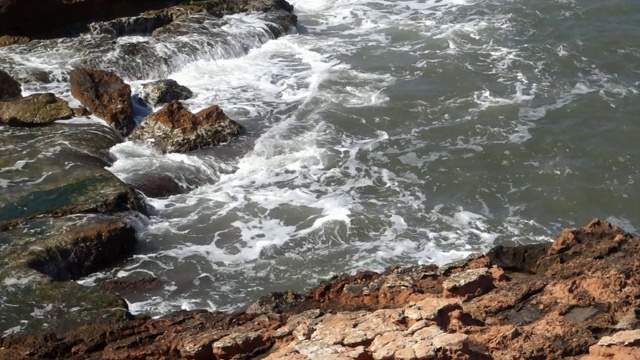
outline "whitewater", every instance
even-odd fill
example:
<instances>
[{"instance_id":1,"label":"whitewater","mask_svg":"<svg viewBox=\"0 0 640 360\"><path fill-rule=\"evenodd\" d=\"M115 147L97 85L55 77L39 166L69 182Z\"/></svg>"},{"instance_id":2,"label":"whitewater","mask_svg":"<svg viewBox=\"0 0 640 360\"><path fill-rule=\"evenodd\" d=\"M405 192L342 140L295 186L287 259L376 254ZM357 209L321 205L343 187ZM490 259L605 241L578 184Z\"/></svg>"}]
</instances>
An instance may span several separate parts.
<instances>
[{"instance_id":1,"label":"whitewater","mask_svg":"<svg viewBox=\"0 0 640 360\"><path fill-rule=\"evenodd\" d=\"M292 0L299 23L295 31L274 40L267 30L269 19L260 14L242 14L207 20L211 30L158 41L142 36L127 36L105 44L90 36L73 39L41 41L28 50L0 49L2 66L23 77L45 73L51 82L33 82L23 86L24 93L49 91L77 105L70 93L67 72L75 66L94 66L119 73L138 95L145 82L169 77L192 90L196 96L183 102L194 112L215 104L247 129L247 134L221 146L185 154L163 154L148 146L126 140L110 150L117 160L108 169L125 181L147 174L168 174L189 192L161 199L147 198L153 213L134 222L140 234L137 254L118 267L80 280L87 287L112 278L158 277L164 287L126 295L132 312L159 315L180 309L239 310L270 291L303 291L331 276L363 270L381 270L390 265L441 264L502 244L526 244L550 241L562 227L581 224L598 215L634 233L640 224L637 202L639 194L640 134L640 4L632 0L600 1L549 0L534 2L499 0L374 1L352 0ZM138 108L137 121L141 121L152 109ZM87 122L79 117L65 122Z\"/></svg>"}]
</instances>

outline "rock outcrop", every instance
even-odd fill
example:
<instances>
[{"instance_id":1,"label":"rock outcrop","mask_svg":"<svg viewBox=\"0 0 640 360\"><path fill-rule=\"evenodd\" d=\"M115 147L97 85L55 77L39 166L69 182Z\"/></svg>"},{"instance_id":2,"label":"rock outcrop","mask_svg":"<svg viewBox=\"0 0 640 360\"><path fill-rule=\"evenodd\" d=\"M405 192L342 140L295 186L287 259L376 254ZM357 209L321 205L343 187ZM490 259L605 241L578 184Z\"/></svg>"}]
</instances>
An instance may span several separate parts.
<instances>
[{"instance_id":1,"label":"rock outcrop","mask_svg":"<svg viewBox=\"0 0 640 360\"><path fill-rule=\"evenodd\" d=\"M187 110L179 101L171 101L155 113L148 116L132 133L129 139L150 141L158 148L164 152L186 152L209 146L214 146L227 141L242 132L242 126L227 117L218 106L212 106L194 114Z\"/></svg>"},{"instance_id":2,"label":"rock outcrop","mask_svg":"<svg viewBox=\"0 0 640 360\"><path fill-rule=\"evenodd\" d=\"M10 335L0 340L0 357L25 356L32 358L95 358L286 359L634 359L640 354L638 309L640 305L640 263L636 255L640 250L640 238L597 219L580 229L564 231L554 243L511 247L498 247L485 255L476 255L444 267L420 266L406 268L392 267L383 273L367 272L336 277L301 295L290 292L272 294L260 300L246 312L235 314L211 313L204 311L180 312L157 319L142 317L127 321L106 321L77 328L64 334Z\"/></svg>"},{"instance_id":3,"label":"rock outcrop","mask_svg":"<svg viewBox=\"0 0 640 360\"><path fill-rule=\"evenodd\" d=\"M0 101L4 101L12 99L21 97L21 85L8 74L4 71L0 69Z\"/></svg>"},{"instance_id":4,"label":"rock outcrop","mask_svg":"<svg viewBox=\"0 0 640 360\"><path fill-rule=\"evenodd\" d=\"M177 83L175 80L169 79L165 80L160 80L144 84L142 87L142 98L150 105L155 106L159 104L166 103L175 100L187 100L193 96L193 92L188 88Z\"/></svg>"},{"instance_id":5,"label":"rock outcrop","mask_svg":"<svg viewBox=\"0 0 640 360\"><path fill-rule=\"evenodd\" d=\"M31 38L41 39L77 35L84 32L90 31L96 34L108 34L114 37L137 34L144 35L150 34L155 30L176 21L184 20L189 14L204 12L218 17L241 12L282 12L277 22L287 30L296 23L296 17L291 14L294 7L284 0L240 0L222 1L216 0L187 2L174 0L159 1L149 0L119 0L115 1L101 0L40 0L37 7L28 2L12 0L0 0L0 46L26 43Z\"/></svg>"},{"instance_id":6,"label":"rock outcrop","mask_svg":"<svg viewBox=\"0 0 640 360\"><path fill-rule=\"evenodd\" d=\"M105 120L117 129L123 136L127 136L131 132L135 126L135 122L133 116L133 107L130 86L123 81L120 77L113 73L100 70L81 68L71 70L70 76L71 88L71 94L93 113L100 118Z\"/></svg>"},{"instance_id":7,"label":"rock outcrop","mask_svg":"<svg viewBox=\"0 0 640 360\"><path fill-rule=\"evenodd\" d=\"M23 36L35 38L50 38L85 31L89 22L111 19L124 16L133 16L147 10L162 8L176 2L168 1L142 0L75 0L71 1L65 0L39 0L36 7L31 1L0 0L0 34L4 35Z\"/></svg>"},{"instance_id":8,"label":"rock outcrop","mask_svg":"<svg viewBox=\"0 0 640 360\"><path fill-rule=\"evenodd\" d=\"M57 97L53 94L49 93L43 94L35 94L25 97L9 101L0 102L0 123L4 123L13 126L40 126L48 124L56 120L72 118L73 112L66 101Z\"/></svg>"},{"instance_id":9,"label":"rock outcrop","mask_svg":"<svg viewBox=\"0 0 640 360\"><path fill-rule=\"evenodd\" d=\"M136 191L105 169L112 161L109 150L120 138L115 129L98 123L68 124L54 123L43 127L19 127L5 128L7 135L3 140L4 151L0 161L5 179L0 190L0 313L0 333L17 331L40 332L44 329L69 330L82 324L110 319L116 321L126 320L129 315L126 302L120 297L97 288L86 287L70 281L111 266L132 254L136 244L135 231L131 224L138 221L146 210L146 205ZM25 358L21 355L13 358Z\"/></svg>"}]
</instances>

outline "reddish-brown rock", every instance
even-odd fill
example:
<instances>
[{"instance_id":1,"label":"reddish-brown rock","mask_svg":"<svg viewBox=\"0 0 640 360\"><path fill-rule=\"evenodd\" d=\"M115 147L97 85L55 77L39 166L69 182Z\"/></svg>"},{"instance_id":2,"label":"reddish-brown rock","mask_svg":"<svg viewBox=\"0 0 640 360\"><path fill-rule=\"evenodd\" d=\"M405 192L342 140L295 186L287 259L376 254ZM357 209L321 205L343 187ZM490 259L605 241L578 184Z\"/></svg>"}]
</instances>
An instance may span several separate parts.
<instances>
[{"instance_id":1,"label":"reddish-brown rock","mask_svg":"<svg viewBox=\"0 0 640 360\"><path fill-rule=\"evenodd\" d=\"M21 97L21 85L8 74L4 71L0 69L0 101L3 101Z\"/></svg>"},{"instance_id":2,"label":"reddish-brown rock","mask_svg":"<svg viewBox=\"0 0 640 360\"><path fill-rule=\"evenodd\" d=\"M120 77L113 73L105 71L85 68L79 68L71 71L70 75L71 89L72 95L77 99L94 114L114 126L123 136L127 136L131 132L135 126L135 122L133 118L133 107L130 86L123 81Z\"/></svg>"},{"instance_id":3,"label":"reddish-brown rock","mask_svg":"<svg viewBox=\"0 0 640 360\"><path fill-rule=\"evenodd\" d=\"M126 358L271 359L547 359L637 359L640 355L640 337L637 310L640 306L640 239L604 221L595 220L582 228L565 232L552 244L496 248L487 255L477 256L440 268L429 266L389 269L383 273L366 272L331 279L301 297L293 293L283 293L260 301L251 312L235 314L214 314L202 311L182 312L157 319L141 318L123 323L108 322L78 328L62 336L44 334L37 337L14 335L0 340L0 358L14 358L27 354L33 358Z\"/></svg>"},{"instance_id":4,"label":"reddish-brown rock","mask_svg":"<svg viewBox=\"0 0 640 360\"><path fill-rule=\"evenodd\" d=\"M133 139L150 141L163 152L186 152L209 146L214 146L227 141L242 132L242 126L227 117L218 106L212 106L201 111L194 115L178 101L171 101L158 111L148 116L133 132L129 138Z\"/></svg>"}]
</instances>

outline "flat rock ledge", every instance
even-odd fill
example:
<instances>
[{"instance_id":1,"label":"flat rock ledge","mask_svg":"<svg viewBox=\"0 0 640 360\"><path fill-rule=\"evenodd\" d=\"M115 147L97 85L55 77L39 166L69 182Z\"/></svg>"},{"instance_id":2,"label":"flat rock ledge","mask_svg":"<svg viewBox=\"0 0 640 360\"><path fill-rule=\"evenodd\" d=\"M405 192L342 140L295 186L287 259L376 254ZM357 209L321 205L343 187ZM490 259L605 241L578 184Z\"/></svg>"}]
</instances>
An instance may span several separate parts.
<instances>
[{"instance_id":1,"label":"flat rock ledge","mask_svg":"<svg viewBox=\"0 0 640 360\"><path fill-rule=\"evenodd\" d=\"M640 249L640 238L595 218L588 225L576 230L566 230L552 243L511 247L498 246L485 255L475 255L447 266L391 267L381 274L367 271L336 277L303 294L291 292L273 293L261 299L245 312L232 314L201 311L179 312L156 319L142 316L124 321L107 320L56 334L10 335L0 339L0 358L137 359L153 358L174 359L376 359L637 359L640 353L640 334L637 310L640 306L640 262L636 255Z\"/></svg>"}]
</instances>

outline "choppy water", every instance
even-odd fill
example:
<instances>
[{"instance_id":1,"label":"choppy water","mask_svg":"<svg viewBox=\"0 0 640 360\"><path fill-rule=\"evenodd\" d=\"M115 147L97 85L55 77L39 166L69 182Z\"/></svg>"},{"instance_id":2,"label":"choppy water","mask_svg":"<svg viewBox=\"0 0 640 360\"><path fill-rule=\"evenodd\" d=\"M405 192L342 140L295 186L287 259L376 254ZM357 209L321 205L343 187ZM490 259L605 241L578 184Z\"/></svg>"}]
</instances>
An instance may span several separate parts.
<instances>
[{"instance_id":1,"label":"choppy water","mask_svg":"<svg viewBox=\"0 0 640 360\"><path fill-rule=\"evenodd\" d=\"M118 160L109 169L124 180L146 171L169 173L191 191L166 199L148 199L158 212L145 223L138 254L118 268L83 280L88 285L105 278L152 275L168 280L166 289L129 298L133 310L160 314L180 308L238 309L267 292L286 289L303 290L332 275L364 269L379 270L390 264L442 263L499 244L549 242L564 227L581 225L598 215L635 232L640 224L638 207L640 155L640 3L635 0L556 0L530 1L484 0L403 1L381 0L291 0L300 21L296 32L273 41L260 17L244 15L226 17L225 38L193 34L155 42L143 37L124 37L105 47L91 37L23 50L16 48L0 49L3 65L16 77L44 70L54 82L47 84L32 83L23 87L28 92L48 90L70 99L65 73L73 66L85 64L116 70L131 83L135 93L147 79L170 77L193 90L196 96L185 103L194 111L216 103L250 131L248 135L218 148L186 154L163 155L127 141L111 149Z\"/></svg>"}]
</instances>

